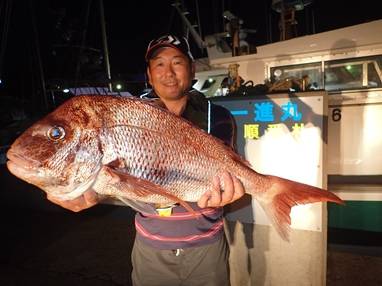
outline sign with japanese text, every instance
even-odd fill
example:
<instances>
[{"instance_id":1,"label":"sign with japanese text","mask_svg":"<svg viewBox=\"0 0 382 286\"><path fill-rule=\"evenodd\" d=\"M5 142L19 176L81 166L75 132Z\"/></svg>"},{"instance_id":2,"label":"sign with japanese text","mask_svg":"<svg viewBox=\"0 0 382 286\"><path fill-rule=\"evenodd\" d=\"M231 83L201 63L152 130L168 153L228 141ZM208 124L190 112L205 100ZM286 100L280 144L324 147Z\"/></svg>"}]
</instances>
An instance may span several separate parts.
<instances>
[{"instance_id":1,"label":"sign with japanese text","mask_svg":"<svg viewBox=\"0 0 382 286\"><path fill-rule=\"evenodd\" d=\"M260 173L274 175L312 185L323 187L323 161L325 136L324 131L326 116L325 92L321 91L293 94L280 94L242 98L223 98L214 100L214 103L226 107L234 117L237 127L237 151L250 162L254 170ZM306 229L320 231L322 222L322 204L316 203L292 208L292 228ZM260 224L269 224L268 220L258 203L253 199L252 205L247 208L235 210L227 214L227 219L238 220L245 222L254 222Z\"/></svg>"}]
</instances>

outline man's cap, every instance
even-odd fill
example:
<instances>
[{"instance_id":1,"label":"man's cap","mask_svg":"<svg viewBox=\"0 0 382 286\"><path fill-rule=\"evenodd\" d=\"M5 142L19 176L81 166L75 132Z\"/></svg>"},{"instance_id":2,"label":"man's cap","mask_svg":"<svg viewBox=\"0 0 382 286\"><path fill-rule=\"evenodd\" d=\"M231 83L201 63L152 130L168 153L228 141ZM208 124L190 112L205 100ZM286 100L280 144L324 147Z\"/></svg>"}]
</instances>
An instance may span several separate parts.
<instances>
[{"instance_id":1,"label":"man's cap","mask_svg":"<svg viewBox=\"0 0 382 286\"><path fill-rule=\"evenodd\" d=\"M148 46L146 53L145 58L147 62L150 60L154 53L156 51L160 48L165 47L170 47L178 49L181 52L192 61L194 61L194 59L191 53L189 44L186 38L184 37L178 37L174 35L165 35L151 41Z\"/></svg>"}]
</instances>

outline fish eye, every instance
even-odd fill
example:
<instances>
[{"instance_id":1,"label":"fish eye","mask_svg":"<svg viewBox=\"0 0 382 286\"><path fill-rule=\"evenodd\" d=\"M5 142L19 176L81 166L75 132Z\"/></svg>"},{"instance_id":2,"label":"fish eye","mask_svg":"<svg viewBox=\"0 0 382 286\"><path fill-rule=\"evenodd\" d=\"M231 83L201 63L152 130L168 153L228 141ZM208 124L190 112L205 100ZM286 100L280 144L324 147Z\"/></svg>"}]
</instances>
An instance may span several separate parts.
<instances>
[{"instance_id":1,"label":"fish eye","mask_svg":"<svg viewBox=\"0 0 382 286\"><path fill-rule=\"evenodd\" d=\"M50 140L57 141L63 139L65 136L65 132L64 128L63 128L59 126L53 126L48 130L47 135Z\"/></svg>"}]
</instances>

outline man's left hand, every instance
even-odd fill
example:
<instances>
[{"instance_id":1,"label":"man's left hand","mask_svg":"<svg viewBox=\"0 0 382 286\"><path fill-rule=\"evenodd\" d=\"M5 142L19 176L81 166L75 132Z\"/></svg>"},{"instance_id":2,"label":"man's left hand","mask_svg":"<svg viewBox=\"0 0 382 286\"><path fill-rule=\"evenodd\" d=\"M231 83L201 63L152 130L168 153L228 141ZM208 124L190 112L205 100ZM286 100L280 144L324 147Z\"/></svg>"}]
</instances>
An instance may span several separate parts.
<instances>
[{"instance_id":1,"label":"man's left hand","mask_svg":"<svg viewBox=\"0 0 382 286\"><path fill-rule=\"evenodd\" d=\"M225 205L233 202L239 199L245 194L245 190L243 185L239 179L227 172L222 172L221 176L217 176L213 178L213 185L212 190L205 192L202 196L198 201L198 206L202 208L209 207L221 207ZM224 190L221 189L221 186L224 186Z\"/></svg>"}]
</instances>

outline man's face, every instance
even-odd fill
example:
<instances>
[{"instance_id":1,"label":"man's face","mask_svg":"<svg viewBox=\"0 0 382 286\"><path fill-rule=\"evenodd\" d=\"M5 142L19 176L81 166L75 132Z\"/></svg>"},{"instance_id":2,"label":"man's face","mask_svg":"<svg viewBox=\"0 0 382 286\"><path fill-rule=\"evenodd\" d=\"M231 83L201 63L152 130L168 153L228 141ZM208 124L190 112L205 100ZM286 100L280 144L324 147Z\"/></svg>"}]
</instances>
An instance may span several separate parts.
<instances>
[{"instance_id":1,"label":"man's face","mask_svg":"<svg viewBox=\"0 0 382 286\"><path fill-rule=\"evenodd\" d=\"M185 55L175 48L167 47L163 47L149 60L149 66L147 70L149 81L157 95L164 100L174 100L183 97L186 91L190 89L195 70L194 69L194 65Z\"/></svg>"}]
</instances>

